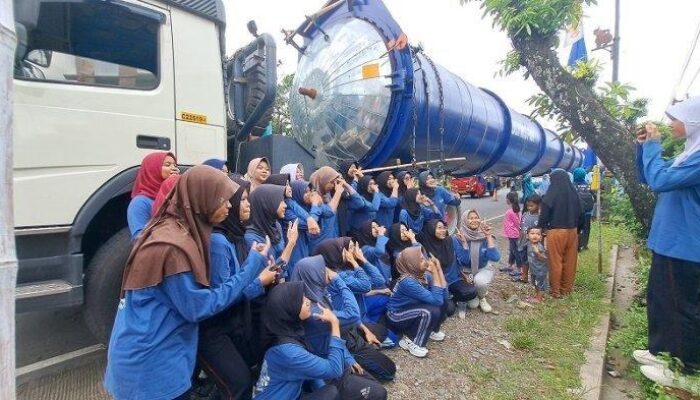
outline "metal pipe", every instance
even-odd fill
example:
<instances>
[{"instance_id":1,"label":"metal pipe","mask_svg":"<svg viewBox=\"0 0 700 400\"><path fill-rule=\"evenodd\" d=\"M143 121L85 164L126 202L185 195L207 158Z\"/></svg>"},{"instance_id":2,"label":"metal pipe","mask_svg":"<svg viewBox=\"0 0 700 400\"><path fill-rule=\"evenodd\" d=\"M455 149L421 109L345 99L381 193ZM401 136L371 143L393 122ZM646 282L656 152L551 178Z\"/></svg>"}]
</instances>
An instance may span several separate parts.
<instances>
[{"instance_id":1,"label":"metal pipe","mask_svg":"<svg viewBox=\"0 0 700 400\"><path fill-rule=\"evenodd\" d=\"M403 168L407 168L417 166L429 165L431 163L439 162L442 160L431 160L427 161L423 161L414 163L416 164L410 163L393 165L384 167L380 167L365 169L363 169L363 172L377 172L398 169ZM451 158L443 160L441 162L448 163L466 161L466 158L462 157L455 158Z\"/></svg>"},{"instance_id":2,"label":"metal pipe","mask_svg":"<svg viewBox=\"0 0 700 400\"><path fill-rule=\"evenodd\" d=\"M457 176L485 173L502 176L518 176L530 171L539 175L557 167L571 170L581 164L583 158L580 151L565 143L555 133L545 129L535 121L511 109L496 93L472 85L431 60L423 51L411 51L411 46L391 49L390 44L403 35L403 31L380 0L366 0L362 2L348 2L348 7L338 7L313 24L303 23L298 32L304 39L305 54L300 56L290 101L293 136L314 154L318 165L332 165L341 160L358 160L364 167L373 168L383 166L390 160L412 161L414 157L429 166L445 158L461 157L466 160L453 174ZM305 88L314 88L316 92L312 99Z\"/></svg>"}]
</instances>

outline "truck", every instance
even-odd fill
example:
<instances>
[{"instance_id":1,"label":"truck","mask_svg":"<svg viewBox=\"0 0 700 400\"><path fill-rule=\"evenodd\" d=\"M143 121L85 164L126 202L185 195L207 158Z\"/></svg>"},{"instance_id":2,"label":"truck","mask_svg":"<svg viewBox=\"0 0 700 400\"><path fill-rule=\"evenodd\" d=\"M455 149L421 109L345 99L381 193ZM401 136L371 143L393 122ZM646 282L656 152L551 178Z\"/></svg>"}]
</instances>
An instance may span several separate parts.
<instances>
[{"instance_id":1,"label":"truck","mask_svg":"<svg viewBox=\"0 0 700 400\"><path fill-rule=\"evenodd\" d=\"M84 304L85 323L100 342L107 343L116 310L125 262L131 247L126 217L132 187L142 158L152 150L174 152L181 168L198 164L210 157L226 158L240 143L240 138L261 133L268 123L276 85L276 60L274 40L267 34L258 35L254 23L248 26L254 37L252 43L226 58L224 38L226 20L222 0L14 0L15 25L18 39L14 70L14 213L16 246L19 263L16 292L17 313Z\"/></svg>"}]
</instances>

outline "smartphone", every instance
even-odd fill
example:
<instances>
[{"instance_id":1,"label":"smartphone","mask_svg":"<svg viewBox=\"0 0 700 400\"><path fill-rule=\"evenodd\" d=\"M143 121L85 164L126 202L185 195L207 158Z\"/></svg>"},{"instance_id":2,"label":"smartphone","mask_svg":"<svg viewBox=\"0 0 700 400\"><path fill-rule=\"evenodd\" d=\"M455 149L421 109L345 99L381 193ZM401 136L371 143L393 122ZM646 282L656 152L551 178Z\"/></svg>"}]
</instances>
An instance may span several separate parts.
<instances>
[{"instance_id":1,"label":"smartphone","mask_svg":"<svg viewBox=\"0 0 700 400\"><path fill-rule=\"evenodd\" d=\"M320 319L320 317L323 313L323 312L317 302L312 302L311 307L311 313L312 317L316 319Z\"/></svg>"}]
</instances>

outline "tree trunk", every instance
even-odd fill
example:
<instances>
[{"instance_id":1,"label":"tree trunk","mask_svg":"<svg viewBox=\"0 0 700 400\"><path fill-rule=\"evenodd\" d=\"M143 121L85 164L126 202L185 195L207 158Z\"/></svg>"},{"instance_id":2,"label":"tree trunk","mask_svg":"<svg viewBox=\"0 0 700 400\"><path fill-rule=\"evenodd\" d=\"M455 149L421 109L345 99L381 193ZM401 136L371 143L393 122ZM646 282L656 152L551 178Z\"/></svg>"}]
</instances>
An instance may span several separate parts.
<instances>
[{"instance_id":1,"label":"tree trunk","mask_svg":"<svg viewBox=\"0 0 700 400\"><path fill-rule=\"evenodd\" d=\"M520 53L522 64L542 90L552 101L571 125L572 129L578 133L595 151L607 168L612 171L623 187L630 199L636 216L646 231L649 229L655 203L655 196L646 186L640 183L636 163L636 145L634 139L634 134L607 112L603 105L599 103L593 90L584 83L576 79L562 67L556 54L553 37L520 36L512 38L513 47Z\"/></svg>"},{"instance_id":2,"label":"tree trunk","mask_svg":"<svg viewBox=\"0 0 700 400\"><path fill-rule=\"evenodd\" d=\"M17 268L17 263L15 251L12 198L12 129L13 105L12 94L14 55L16 40L14 29L13 6L12 0L0 0L0 111L0 169L0 399L15 399L15 291Z\"/></svg>"}]
</instances>

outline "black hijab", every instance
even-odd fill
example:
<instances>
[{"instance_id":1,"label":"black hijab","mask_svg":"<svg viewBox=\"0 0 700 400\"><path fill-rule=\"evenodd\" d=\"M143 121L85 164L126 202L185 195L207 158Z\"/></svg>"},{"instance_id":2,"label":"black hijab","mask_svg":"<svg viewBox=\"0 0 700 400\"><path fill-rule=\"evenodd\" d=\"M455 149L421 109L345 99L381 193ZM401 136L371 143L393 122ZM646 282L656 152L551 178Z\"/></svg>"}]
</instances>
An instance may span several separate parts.
<instances>
[{"instance_id":1,"label":"black hijab","mask_svg":"<svg viewBox=\"0 0 700 400\"><path fill-rule=\"evenodd\" d=\"M407 189L403 198L402 205L413 218L420 216L421 212L421 205L417 201L417 196L420 190L412 187L411 189Z\"/></svg>"},{"instance_id":2,"label":"black hijab","mask_svg":"<svg viewBox=\"0 0 700 400\"><path fill-rule=\"evenodd\" d=\"M286 186L290 181L290 175L288 174L271 174L267 179L264 184L270 184L280 186Z\"/></svg>"},{"instance_id":3,"label":"black hijab","mask_svg":"<svg viewBox=\"0 0 700 400\"><path fill-rule=\"evenodd\" d=\"M335 271L338 271L348 267L343 259L343 250L348 248L352 238L346 237L340 237L338 238L331 238L323 240L317 245L312 254L313 256L320 255L322 256L327 267Z\"/></svg>"},{"instance_id":4,"label":"black hijab","mask_svg":"<svg viewBox=\"0 0 700 400\"><path fill-rule=\"evenodd\" d=\"M353 176L349 175L348 171L352 165L356 166L356 168L359 164L354 160L343 160L339 162L338 163L338 171L348 183L350 183L356 178Z\"/></svg>"},{"instance_id":5,"label":"black hijab","mask_svg":"<svg viewBox=\"0 0 700 400\"><path fill-rule=\"evenodd\" d=\"M406 171L401 171L396 174L396 179L398 180L399 184L399 196L404 196L406 191L409 188L405 185L404 181L404 177L407 175L413 176L410 172Z\"/></svg>"},{"instance_id":6,"label":"black hijab","mask_svg":"<svg viewBox=\"0 0 700 400\"><path fill-rule=\"evenodd\" d=\"M550 186L543 198L542 201L549 209L549 222L543 228L551 228L569 229L578 227L582 210L579 197L575 188L570 180L567 172L561 169L556 169L550 175Z\"/></svg>"},{"instance_id":7,"label":"black hijab","mask_svg":"<svg viewBox=\"0 0 700 400\"><path fill-rule=\"evenodd\" d=\"M304 283L300 282L288 282L275 286L267 295L266 302L262 316L262 321L268 347L274 346L287 343L292 343L307 347L303 325L299 315L303 303L304 291Z\"/></svg>"},{"instance_id":8,"label":"black hijab","mask_svg":"<svg viewBox=\"0 0 700 400\"><path fill-rule=\"evenodd\" d=\"M401 227L403 224L408 230L408 227L402 223L396 223L391 226L390 231L389 243L390 253L392 254L395 252L400 252L405 249L412 246L414 244L409 240L405 240L405 241L401 239Z\"/></svg>"},{"instance_id":9,"label":"black hijab","mask_svg":"<svg viewBox=\"0 0 700 400\"><path fill-rule=\"evenodd\" d=\"M230 200L231 206L228 217L221 223L214 227L214 231L223 234L229 242L233 244L236 250L236 254L238 259L241 264L247 258L249 249L245 242L244 236L245 232L245 226L240 219L240 209L242 198L244 193L249 193L250 187L250 182L235 176L229 175L230 179L240 186L233 196Z\"/></svg>"},{"instance_id":10,"label":"black hijab","mask_svg":"<svg viewBox=\"0 0 700 400\"><path fill-rule=\"evenodd\" d=\"M438 220L430 220L425 223L423 230L418 236L418 240L423 246L428 253L436 257L440 262L442 269L445 270L452 266L455 260L455 252L452 238L448 234L445 239L438 239L435 234L439 222L446 226L445 222Z\"/></svg>"},{"instance_id":11,"label":"black hijab","mask_svg":"<svg viewBox=\"0 0 700 400\"><path fill-rule=\"evenodd\" d=\"M434 197L435 193L435 188L432 188L427 185L428 177L428 176L432 176L432 173L428 170L429 171L424 171L420 173L418 177L419 183L419 187L422 193L432 199Z\"/></svg>"},{"instance_id":12,"label":"black hijab","mask_svg":"<svg viewBox=\"0 0 700 400\"><path fill-rule=\"evenodd\" d=\"M376 184L377 182L380 192L382 193L387 197L391 197L393 190L387 186L389 179L393 174L389 171L384 171L379 174L376 179Z\"/></svg>"},{"instance_id":13,"label":"black hijab","mask_svg":"<svg viewBox=\"0 0 700 400\"><path fill-rule=\"evenodd\" d=\"M306 297L317 303L321 304L325 307L332 309L332 305L327 296L326 287L327 289L326 274L326 265L322 256L317 256L305 257L296 263L294 270L290 279L291 282L302 282L304 285Z\"/></svg>"},{"instance_id":14,"label":"black hijab","mask_svg":"<svg viewBox=\"0 0 700 400\"><path fill-rule=\"evenodd\" d=\"M372 231L372 224L377 222L374 220L369 220L362 223L360 227L359 231L355 232L355 238L361 248L366 245L375 246L377 241L377 238L373 236Z\"/></svg>"},{"instance_id":15,"label":"black hijab","mask_svg":"<svg viewBox=\"0 0 700 400\"><path fill-rule=\"evenodd\" d=\"M269 236L272 244L275 245L281 241L281 234L278 228L278 223L277 210L280 204L284 199L285 187L267 184L260 185L250 194L249 201L251 205L251 215L247 230L255 233L262 237Z\"/></svg>"},{"instance_id":16,"label":"black hijab","mask_svg":"<svg viewBox=\"0 0 700 400\"><path fill-rule=\"evenodd\" d=\"M369 186L370 182L375 179L370 175L364 175L359 181L357 187L357 192L368 201L372 202L374 193L369 193Z\"/></svg>"}]
</instances>

